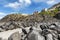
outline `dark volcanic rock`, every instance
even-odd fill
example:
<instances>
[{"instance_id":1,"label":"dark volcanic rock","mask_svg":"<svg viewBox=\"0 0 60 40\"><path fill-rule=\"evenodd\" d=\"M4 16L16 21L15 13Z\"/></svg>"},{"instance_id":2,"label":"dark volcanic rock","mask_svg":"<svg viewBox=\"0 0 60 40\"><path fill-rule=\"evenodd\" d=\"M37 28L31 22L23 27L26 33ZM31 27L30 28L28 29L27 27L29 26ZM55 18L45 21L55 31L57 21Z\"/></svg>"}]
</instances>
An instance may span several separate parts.
<instances>
[{"instance_id":1,"label":"dark volcanic rock","mask_svg":"<svg viewBox=\"0 0 60 40\"><path fill-rule=\"evenodd\" d=\"M53 17L60 20L60 12L58 13Z\"/></svg>"}]
</instances>

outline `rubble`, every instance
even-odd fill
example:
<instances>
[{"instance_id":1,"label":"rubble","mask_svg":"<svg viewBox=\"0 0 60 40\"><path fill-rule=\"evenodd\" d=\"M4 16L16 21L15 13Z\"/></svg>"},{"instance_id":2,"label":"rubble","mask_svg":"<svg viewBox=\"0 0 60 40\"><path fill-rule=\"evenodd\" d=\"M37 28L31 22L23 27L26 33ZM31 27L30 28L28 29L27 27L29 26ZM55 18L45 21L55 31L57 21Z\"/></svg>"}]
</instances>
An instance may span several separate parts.
<instances>
[{"instance_id":1,"label":"rubble","mask_svg":"<svg viewBox=\"0 0 60 40\"><path fill-rule=\"evenodd\" d=\"M3 40L60 40L60 25L59 27L60 23L54 22L56 23L35 23L34 26L25 27L23 26L19 23L15 23L17 22L10 24L11 23L7 24L10 26L5 25L1 25L0 28L0 39ZM13 25L13 30L12 28ZM18 24L19 24L19 25L18 26ZM7 29L8 29L8 30L7 31Z\"/></svg>"}]
</instances>

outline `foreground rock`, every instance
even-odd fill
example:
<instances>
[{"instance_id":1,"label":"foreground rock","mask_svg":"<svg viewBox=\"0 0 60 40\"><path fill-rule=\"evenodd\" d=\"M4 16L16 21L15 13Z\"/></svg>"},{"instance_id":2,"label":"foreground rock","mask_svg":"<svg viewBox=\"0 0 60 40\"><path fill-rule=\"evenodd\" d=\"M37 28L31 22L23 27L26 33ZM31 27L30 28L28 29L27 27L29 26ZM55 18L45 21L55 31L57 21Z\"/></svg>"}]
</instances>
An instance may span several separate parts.
<instances>
[{"instance_id":1,"label":"foreground rock","mask_svg":"<svg viewBox=\"0 0 60 40\"><path fill-rule=\"evenodd\" d=\"M0 36L1 40L21 40L21 30L19 29L15 29L13 30L6 31L4 32L0 32Z\"/></svg>"},{"instance_id":2,"label":"foreground rock","mask_svg":"<svg viewBox=\"0 0 60 40\"><path fill-rule=\"evenodd\" d=\"M25 27L21 25L18 23L15 22L11 23L12 22L8 23L10 24L6 23L0 26L1 29L0 30L1 31L0 34L0 39L3 40L60 40L60 23L59 22L47 23L42 22L44 23L35 23L34 26ZM19 24L19 25L18 26L18 24ZM12 25L12 26L11 27L11 25Z\"/></svg>"},{"instance_id":3,"label":"foreground rock","mask_svg":"<svg viewBox=\"0 0 60 40\"><path fill-rule=\"evenodd\" d=\"M54 23L53 23L49 25L43 24L42 24L36 27L37 26L32 27L31 26L32 30L31 29L27 35L26 33L26 36L24 40L60 40L60 35L59 37L60 32L59 34L60 30L58 29L60 29L58 25Z\"/></svg>"}]
</instances>

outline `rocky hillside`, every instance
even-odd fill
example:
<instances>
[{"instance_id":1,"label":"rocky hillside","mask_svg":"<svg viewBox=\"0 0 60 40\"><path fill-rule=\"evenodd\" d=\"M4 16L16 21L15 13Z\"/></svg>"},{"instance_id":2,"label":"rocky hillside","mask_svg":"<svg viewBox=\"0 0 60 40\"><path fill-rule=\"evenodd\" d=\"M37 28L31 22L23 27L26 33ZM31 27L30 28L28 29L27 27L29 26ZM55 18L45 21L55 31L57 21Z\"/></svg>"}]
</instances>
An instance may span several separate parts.
<instances>
[{"instance_id":1,"label":"rocky hillside","mask_svg":"<svg viewBox=\"0 0 60 40\"><path fill-rule=\"evenodd\" d=\"M2 19L0 20L5 21L14 21L12 20L16 21L20 21L22 20L27 16L25 16L21 14L11 14L6 16Z\"/></svg>"},{"instance_id":2,"label":"rocky hillside","mask_svg":"<svg viewBox=\"0 0 60 40\"><path fill-rule=\"evenodd\" d=\"M25 16L20 14L11 14L6 16L0 20L2 22L7 22L12 21L19 22L17 21L24 22L41 22L47 20L52 20L50 19L55 20L52 18L54 17L49 15L55 15L52 13L49 14L45 12L39 12L41 13L36 12L38 13L33 13L35 14Z\"/></svg>"},{"instance_id":3,"label":"rocky hillside","mask_svg":"<svg viewBox=\"0 0 60 40\"><path fill-rule=\"evenodd\" d=\"M27 22L30 21L36 22L35 21L37 22L41 20L43 20L42 16L38 14L37 15L33 14L34 15L29 15L25 16L21 14L11 14L6 16L2 19L0 20L3 22L14 21L22 21L20 22L25 21Z\"/></svg>"}]
</instances>

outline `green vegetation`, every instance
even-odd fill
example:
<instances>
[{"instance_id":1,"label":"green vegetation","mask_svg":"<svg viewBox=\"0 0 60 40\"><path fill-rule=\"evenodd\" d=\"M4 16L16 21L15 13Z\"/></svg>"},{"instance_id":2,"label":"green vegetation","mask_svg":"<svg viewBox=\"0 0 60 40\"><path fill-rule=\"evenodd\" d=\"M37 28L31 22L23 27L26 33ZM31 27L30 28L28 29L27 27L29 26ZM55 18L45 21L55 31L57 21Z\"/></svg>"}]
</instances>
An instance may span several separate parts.
<instances>
[{"instance_id":1,"label":"green vegetation","mask_svg":"<svg viewBox=\"0 0 60 40\"><path fill-rule=\"evenodd\" d=\"M43 15L54 16L58 13L56 12L59 12L59 8L54 9L56 10L50 11L49 10L47 11L43 10L38 14Z\"/></svg>"}]
</instances>

